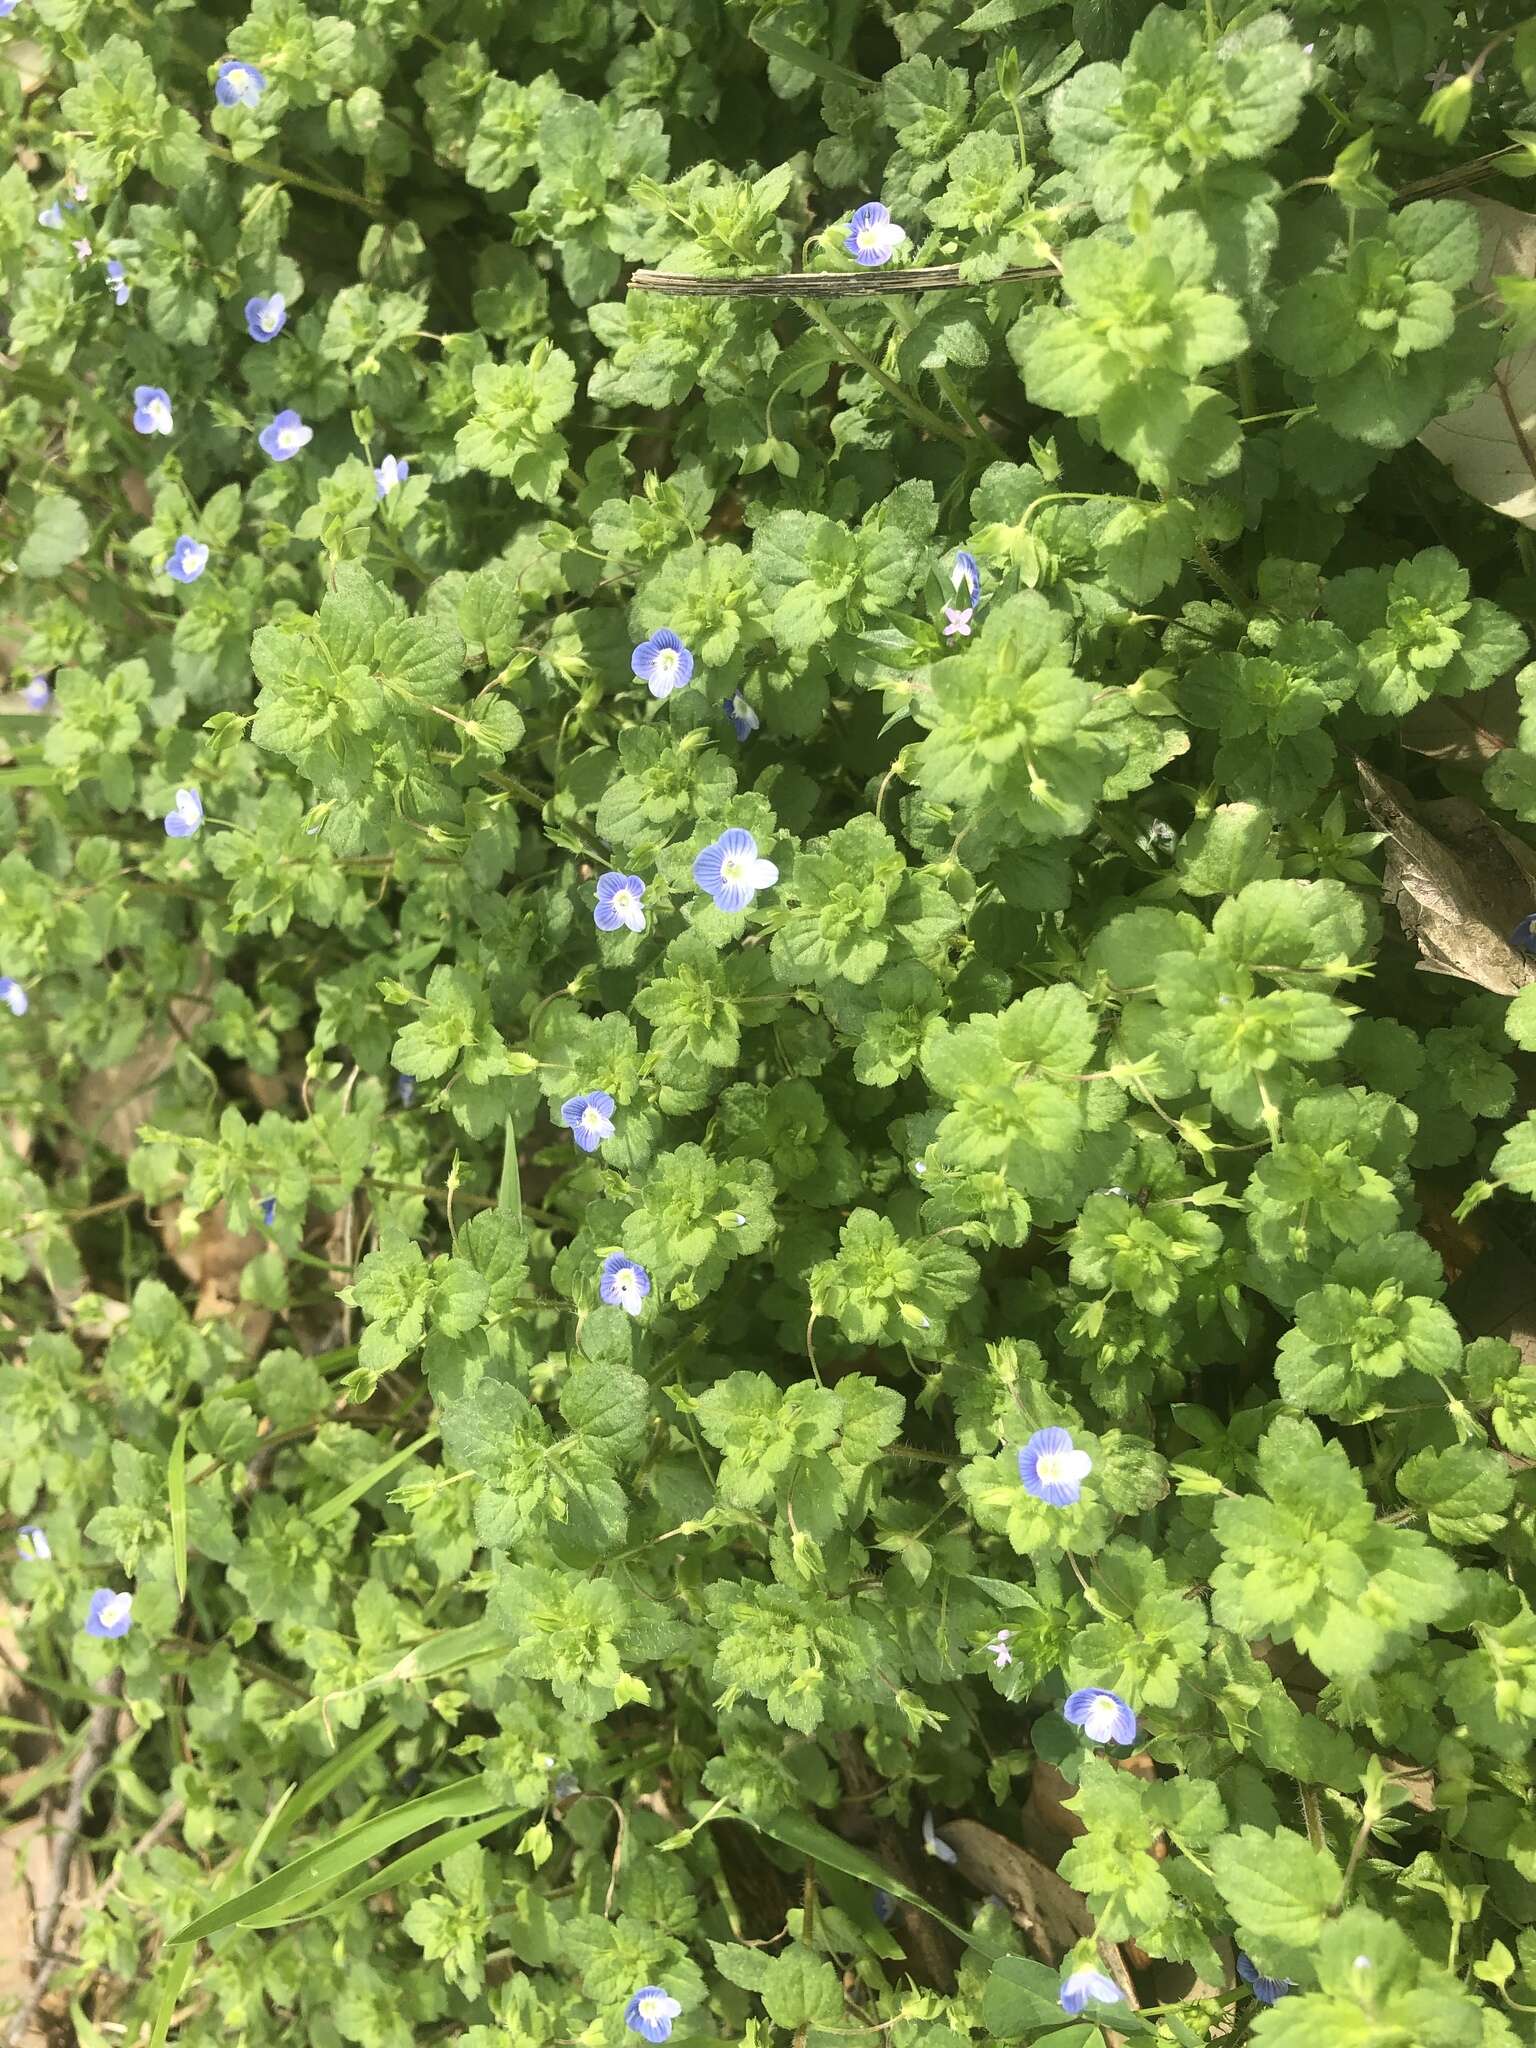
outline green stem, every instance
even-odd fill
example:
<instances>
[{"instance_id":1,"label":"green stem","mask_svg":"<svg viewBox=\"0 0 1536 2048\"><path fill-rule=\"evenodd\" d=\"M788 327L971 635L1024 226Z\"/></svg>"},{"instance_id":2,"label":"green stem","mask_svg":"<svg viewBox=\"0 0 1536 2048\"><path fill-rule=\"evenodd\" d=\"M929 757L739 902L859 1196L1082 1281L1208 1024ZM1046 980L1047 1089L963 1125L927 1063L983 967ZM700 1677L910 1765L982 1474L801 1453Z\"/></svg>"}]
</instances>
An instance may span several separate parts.
<instances>
[{"instance_id":1,"label":"green stem","mask_svg":"<svg viewBox=\"0 0 1536 2048\"><path fill-rule=\"evenodd\" d=\"M933 372L940 390L948 403L965 425L971 435L985 442L991 441L983 422L956 385L947 368L940 366ZM886 301L888 309L906 334L912 334L917 324L916 318L903 302L894 298Z\"/></svg>"},{"instance_id":2,"label":"green stem","mask_svg":"<svg viewBox=\"0 0 1536 2048\"><path fill-rule=\"evenodd\" d=\"M920 426L963 447L969 447L970 436L930 410L903 388L901 384L845 333L816 300L799 301L805 314L826 332L841 352L876 381Z\"/></svg>"},{"instance_id":3,"label":"green stem","mask_svg":"<svg viewBox=\"0 0 1536 2048\"><path fill-rule=\"evenodd\" d=\"M387 220L393 218L384 207L346 188L271 164L259 158L238 159L231 151L204 137L204 146L215 156L237 168L251 171L285 184L292 185L361 209L373 217Z\"/></svg>"}]
</instances>

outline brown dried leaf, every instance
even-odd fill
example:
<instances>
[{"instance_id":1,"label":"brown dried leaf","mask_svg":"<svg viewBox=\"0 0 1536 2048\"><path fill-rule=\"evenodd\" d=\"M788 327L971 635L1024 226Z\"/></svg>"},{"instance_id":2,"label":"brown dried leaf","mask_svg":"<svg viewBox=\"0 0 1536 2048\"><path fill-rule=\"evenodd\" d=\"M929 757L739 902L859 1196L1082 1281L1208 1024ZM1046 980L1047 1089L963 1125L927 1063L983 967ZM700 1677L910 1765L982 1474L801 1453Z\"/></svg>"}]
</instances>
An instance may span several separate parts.
<instances>
[{"instance_id":1,"label":"brown dried leaf","mask_svg":"<svg viewBox=\"0 0 1536 2048\"><path fill-rule=\"evenodd\" d=\"M981 1892L1002 1899L1043 1960L1053 1965L1079 1941L1092 1934L1094 1922L1083 1898L1045 1863L1005 1837L975 1821L961 1819L947 1823L937 1832L956 1852L958 1871Z\"/></svg>"},{"instance_id":2,"label":"brown dried leaf","mask_svg":"<svg viewBox=\"0 0 1536 2048\"><path fill-rule=\"evenodd\" d=\"M1509 997L1536 979L1536 964L1509 944L1506 934L1536 905L1536 853L1466 799L1448 798L1420 806L1401 785L1379 774L1362 760L1356 763L1367 813L1386 836L1385 897L1396 909L1406 936L1419 947L1421 970L1452 975Z\"/></svg>"},{"instance_id":3,"label":"brown dried leaf","mask_svg":"<svg viewBox=\"0 0 1536 2048\"><path fill-rule=\"evenodd\" d=\"M1495 510L1527 526L1536 525L1536 348L1527 347L1497 363L1491 387L1466 407L1432 422L1418 438L1431 454L1444 463L1463 490ZM1475 194L1461 195L1479 214L1483 228L1482 262L1475 284L1484 291L1490 291L1495 276L1536 277L1536 216Z\"/></svg>"},{"instance_id":4,"label":"brown dried leaf","mask_svg":"<svg viewBox=\"0 0 1536 2048\"><path fill-rule=\"evenodd\" d=\"M1408 749L1432 759L1459 762L1481 767L1513 743L1521 713L1518 693L1513 676L1503 677L1484 690L1455 699L1432 697L1414 708L1399 726L1399 735Z\"/></svg>"},{"instance_id":5,"label":"brown dried leaf","mask_svg":"<svg viewBox=\"0 0 1536 2048\"><path fill-rule=\"evenodd\" d=\"M228 1316L236 1321L249 1350L255 1351L264 1342L272 1323L272 1313L240 1300L239 1279L247 1263L264 1249L265 1240L256 1232L237 1234L229 1229L224 1203L197 1218L189 1234L184 1234L183 1204L175 1201L156 1211L163 1245L185 1277L199 1289L193 1313L195 1321Z\"/></svg>"}]
</instances>

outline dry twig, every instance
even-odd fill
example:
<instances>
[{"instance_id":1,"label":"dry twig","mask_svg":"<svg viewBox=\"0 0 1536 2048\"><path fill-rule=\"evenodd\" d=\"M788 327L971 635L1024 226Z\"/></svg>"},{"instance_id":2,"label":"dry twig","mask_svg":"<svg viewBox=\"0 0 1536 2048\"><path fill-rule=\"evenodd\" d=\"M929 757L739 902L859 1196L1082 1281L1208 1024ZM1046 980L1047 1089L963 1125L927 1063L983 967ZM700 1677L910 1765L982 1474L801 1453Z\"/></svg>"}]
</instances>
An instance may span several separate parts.
<instances>
[{"instance_id":1,"label":"dry twig","mask_svg":"<svg viewBox=\"0 0 1536 2048\"><path fill-rule=\"evenodd\" d=\"M33 1950L38 1963L30 1994L7 2025L3 2048L18 2048L49 1986L57 1963L51 1952L64 1907L71 1863L82 1831L92 1781L115 1745L123 1675L120 1667L107 1679L105 1702L95 1710L88 1725L84 1745L71 1775L69 1791L54 1849L48 1885L35 1918Z\"/></svg>"},{"instance_id":2,"label":"dry twig","mask_svg":"<svg viewBox=\"0 0 1536 2048\"><path fill-rule=\"evenodd\" d=\"M937 290L986 288L962 278L957 265L940 265L889 271L788 273L738 277L692 277L676 273L639 269L628 280L628 290L678 296L824 298L911 295ZM1057 278L1058 272L1050 266L1008 268L986 285Z\"/></svg>"}]
</instances>

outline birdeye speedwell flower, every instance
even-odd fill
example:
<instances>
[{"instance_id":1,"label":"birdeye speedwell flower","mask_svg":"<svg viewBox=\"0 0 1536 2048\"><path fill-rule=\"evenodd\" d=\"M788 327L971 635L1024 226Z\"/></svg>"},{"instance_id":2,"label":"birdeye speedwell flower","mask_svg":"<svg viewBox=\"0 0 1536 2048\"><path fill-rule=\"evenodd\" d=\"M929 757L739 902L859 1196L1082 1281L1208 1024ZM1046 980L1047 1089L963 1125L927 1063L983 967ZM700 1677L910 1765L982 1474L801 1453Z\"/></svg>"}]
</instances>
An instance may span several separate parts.
<instances>
[{"instance_id":1,"label":"birdeye speedwell flower","mask_svg":"<svg viewBox=\"0 0 1536 2048\"><path fill-rule=\"evenodd\" d=\"M1098 1688L1084 1688L1073 1692L1063 1706L1063 1716L1069 1723L1082 1729L1089 1741L1098 1744L1113 1742L1127 1745L1135 1739L1138 1725L1136 1715L1129 1705L1114 1692Z\"/></svg>"},{"instance_id":2,"label":"birdeye speedwell flower","mask_svg":"<svg viewBox=\"0 0 1536 2048\"><path fill-rule=\"evenodd\" d=\"M215 84L215 96L219 104L228 107L239 105L255 107L266 88L266 77L257 67L234 60L227 60L219 66Z\"/></svg>"},{"instance_id":3,"label":"birdeye speedwell flower","mask_svg":"<svg viewBox=\"0 0 1536 2048\"><path fill-rule=\"evenodd\" d=\"M145 435L170 435L174 427L174 418L169 394L163 388L143 385L135 387L133 425L138 432Z\"/></svg>"},{"instance_id":4,"label":"birdeye speedwell flower","mask_svg":"<svg viewBox=\"0 0 1536 2048\"><path fill-rule=\"evenodd\" d=\"M132 1619L133 1594L102 1587L91 1594L86 1620L83 1625L86 1634L101 1639L119 1639L127 1633Z\"/></svg>"},{"instance_id":5,"label":"birdeye speedwell flower","mask_svg":"<svg viewBox=\"0 0 1536 2048\"><path fill-rule=\"evenodd\" d=\"M23 1525L18 1531L17 1544L18 1550L23 1559L34 1562L46 1562L52 1559L51 1547L43 1529L37 1525Z\"/></svg>"},{"instance_id":6,"label":"birdeye speedwell flower","mask_svg":"<svg viewBox=\"0 0 1536 2048\"><path fill-rule=\"evenodd\" d=\"M41 674L36 674L29 680L23 692L23 696L29 710L42 713L48 709L52 698L52 693L47 677Z\"/></svg>"},{"instance_id":7,"label":"birdeye speedwell flower","mask_svg":"<svg viewBox=\"0 0 1536 2048\"><path fill-rule=\"evenodd\" d=\"M956 593L964 591L966 604L973 610L981 601L981 582L979 568L975 556L966 549L956 550L951 570L951 584Z\"/></svg>"},{"instance_id":8,"label":"birdeye speedwell flower","mask_svg":"<svg viewBox=\"0 0 1536 2048\"><path fill-rule=\"evenodd\" d=\"M105 264L105 272L109 288L113 293L117 305L122 306L128 303L131 295L131 288L126 279L125 267L120 260L112 259Z\"/></svg>"},{"instance_id":9,"label":"birdeye speedwell flower","mask_svg":"<svg viewBox=\"0 0 1536 2048\"><path fill-rule=\"evenodd\" d=\"M179 537L171 554L163 565L164 573L180 583L189 584L197 580L205 569L210 553L209 546L184 533Z\"/></svg>"},{"instance_id":10,"label":"birdeye speedwell flower","mask_svg":"<svg viewBox=\"0 0 1536 2048\"><path fill-rule=\"evenodd\" d=\"M694 656L677 634L669 628L661 628L632 650L631 664L633 673L646 682L651 695L661 700L690 682L694 667Z\"/></svg>"},{"instance_id":11,"label":"birdeye speedwell flower","mask_svg":"<svg viewBox=\"0 0 1536 2048\"><path fill-rule=\"evenodd\" d=\"M23 987L9 976L0 976L0 1001L15 1017L25 1016L29 1007L29 999Z\"/></svg>"},{"instance_id":12,"label":"birdeye speedwell flower","mask_svg":"<svg viewBox=\"0 0 1536 2048\"><path fill-rule=\"evenodd\" d=\"M653 1288L647 1270L621 1252L614 1252L605 1258L601 1271L599 1287L600 1298L607 1305L618 1306L631 1316L639 1316L642 1304Z\"/></svg>"},{"instance_id":13,"label":"birdeye speedwell flower","mask_svg":"<svg viewBox=\"0 0 1536 2048\"><path fill-rule=\"evenodd\" d=\"M774 863L759 856L754 835L741 828L729 828L695 857L692 868L693 879L710 895L716 907L731 914L749 908L756 893L777 883L780 874Z\"/></svg>"},{"instance_id":14,"label":"birdeye speedwell flower","mask_svg":"<svg viewBox=\"0 0 1536 2048\"><path fill-rule=\"evenodd\" d=\"M374 470L377 497L381 499L408 479L409 473L409 463L392 455L385 455L380 463Z\"/></svg>"},{"instance_id":15,"label":"birdeye speedwell flower","mask_svg":"<svg viewBox=\"0 0 1536 2048\"><path fill-rule=\"evenodd\" d=\"M1092 1459L1088 1454L1075 1448L1069 1432L1059 1427L1048 1427L1034 1433L1018 1453L1018 1468L1025 1490L1034 1498L1054 1507L1075 1505L1080 1498L1082 1481L1092 1469Z\"/></svg>"},{"instance_id":16,"label":"birdeye speedwell flower","mask_svg":"<svg viewBox=\"0 0 1536 2048\"><path fill-rule=\"evenodd\" d=\"M258 442L263 451L274 461L283 462L298 454L313 439L313 429L306 425L297 411L284 408L258 434Z\"/></svg>"},{"instance_id":17,"label":"birdeye speedwell flower","mask_svg":"<svg viewBox=\"0 0 1536 2048\"><path fill-rule=\"evenodd\" d=\"M646 885L641 877L610 871L599 877L597 885L598 900L594 912L594 922L600 930L613 931L623 927L638 933L645 929L646 919L642 906Z\"/></svg>"},{"instance_id":18,"label":"birdeye speedwell flower","mask_svg":"<svg viewBox=\"0 0 1536 2048\"><path fill-rule=\"evenodd\" d=\"M668 1994L662 1987L652 1985L643 1987L633 1994L625 2009L624 2020L626 2028L641 2035L650 2044L660 2044L668 2041L673 2029L673 2023L683 2010L680 2002Z\"/></svg>"},{"instance_id":19,"label":"birdeye speedwell flower","mask_svg":"<svg viewBox=\"0 0 1536 2048\"><path fill-rule=\"evenodd\" d=\"M1266 2006L1272 2006L1294 1989L1293 1980L1275 1978L1264 1975L1244 1952L1238 1951L1236 1955L1236 1968L1238 1976L1249 1985L1257 2001Z\"/></svg>"},{"instance_id":20,"label":"birdeye speedwell flower","mask_svg":"<svg viewBox=\"0 0 1536 2048\"><path fill-rule=\"evenodd\" d=\"M176 792L173 806L163 819L166 835L175 839L185 839L195 834L203 823L204 811L198 790L180 787Z\"/></svg>"},{"instance_id":21,"label":"birdeye speedwell flower","mask_svg":"<svg viewBox=\"0 0 1536 2048\"><path fill-rule=\"evenodd\" d=\"M738 741L745 743L760 726L759 715L739 691L723 700L723 709L732 726Z\"/></svg>"},{"instance_id":22,"label":"birdeye speedwell flower","mask_svg":"<svg viewBox=\"0 0 1536 2048\"><path fill-rule=\"evenodd\" d=\"M1075 2015L1083 2011L1088 2002L1105 2003L1123 2002L1124 1994L1112 1978L1094 1967L1081 1967L1071 1972L1062 1982L1059 1993L1059 2004L1066 2014Z\"/></svg>"},{"instance_id":23,"label":"birdeye speedwell flower","mask_svg":"<svg viewBox=\"0 0 1536 2048\"><path fill-rule=\"evenodd\" d=\"M845 251L864 268L886 264L907 239L906 231L892 220L889 209L878 201L861 205L853 214L844 244Z\"/></svg>"},{"instance_id":24,"label":"birdeye speedwell flower","mask_svg":"<svg viewBox=\"0 0 1536 2048\"><path fill-rule=\"evenodd\" d=\"M614 1135L613 1114L615 1106L614 1098L604 1090L595 1090L568 1099L562 1103L560 1113L562 1121L572 1132L576 1145L585 1152L595 1151L599 1144Z\"/></svg>"},{"instance_id":25,"label":"birdeye speedwell flower","mask_svg":"<svg viewBox=\"0 0 1536 2048\"><path fill-rule=\"evenodd\" d=\"M248 331L252 339L259 343L269 342L282 332L287 320L286 300L282 293L276 292L266 297L254 296L246 301L244 310Z\"/></svg>"}]
</instances>

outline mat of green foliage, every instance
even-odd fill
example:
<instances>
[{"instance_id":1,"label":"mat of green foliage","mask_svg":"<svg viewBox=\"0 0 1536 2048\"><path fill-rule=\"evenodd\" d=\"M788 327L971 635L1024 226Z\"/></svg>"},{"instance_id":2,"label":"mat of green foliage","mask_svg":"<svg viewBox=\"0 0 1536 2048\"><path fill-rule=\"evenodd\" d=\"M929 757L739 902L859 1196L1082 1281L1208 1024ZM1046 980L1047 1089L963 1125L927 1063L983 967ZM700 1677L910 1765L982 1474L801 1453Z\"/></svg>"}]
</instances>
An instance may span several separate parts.
<instances>
[{"instance_id":1,"label":"mat of green foliage","mask_svg":"<svg viewBox=\"0 0 1536 2048\"><path fill-rule=\"evenodd\" d=\"M57 1883L11 1980L61 2042L183 2048L625 2048L626 2043L1256 2042L1259 2048L1503 2048L1536 2041L1536 1233L1536 850L1536 553L1536 220L1536 24L1508 0L1203 0L517 0L262 0L240 7L0 0L1 181L0 836L0 1576L24 1673L0 1718L8 1818L53 1817ZM717 279L812 269L862 282L838 297L635 290L635 267ZM947 287L881 290L912 264L957 266Z\"/></svg>"}]
</instances>

